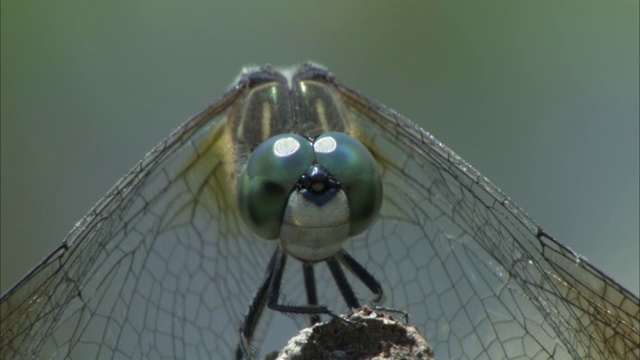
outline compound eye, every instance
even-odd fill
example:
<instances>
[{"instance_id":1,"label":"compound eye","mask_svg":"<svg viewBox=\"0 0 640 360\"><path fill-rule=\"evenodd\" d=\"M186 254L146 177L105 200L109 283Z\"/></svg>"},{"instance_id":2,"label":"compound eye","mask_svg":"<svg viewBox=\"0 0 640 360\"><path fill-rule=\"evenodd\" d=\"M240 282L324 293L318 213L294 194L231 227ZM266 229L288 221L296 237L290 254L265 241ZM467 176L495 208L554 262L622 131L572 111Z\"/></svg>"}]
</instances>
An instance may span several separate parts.
<instances>
[{"instance_id":1,"label":"compound eye","mask_svg":"<svg viewBox=\"0 0 640 360\"><path fill-rule=\"evenodd\" d=\"M285 208L288 198L295 185L301 176L313 162L314 158L313 149L309 140L299 135L293 134L280 134L265 141L254 150L238 179L237 188L237 200L241 216L247 225L260 236L267 239L274 239L278 238Z\"/></svg>"},{"instance_id":2,"label":"compound eye","mask_svg":"<svg viewBox=\"0 0 640 360\"><path fill-rule=\"evenodd\" d=\"M368 228L377 216L382 202L382 181L374 158L365 146L357 140L343 133L335 132L328 132L316 138L313 145L316 161L321 164L337 179L347 196L350 214L350 227L349 236L357 235Z\"/></svg>"}]
</instances>

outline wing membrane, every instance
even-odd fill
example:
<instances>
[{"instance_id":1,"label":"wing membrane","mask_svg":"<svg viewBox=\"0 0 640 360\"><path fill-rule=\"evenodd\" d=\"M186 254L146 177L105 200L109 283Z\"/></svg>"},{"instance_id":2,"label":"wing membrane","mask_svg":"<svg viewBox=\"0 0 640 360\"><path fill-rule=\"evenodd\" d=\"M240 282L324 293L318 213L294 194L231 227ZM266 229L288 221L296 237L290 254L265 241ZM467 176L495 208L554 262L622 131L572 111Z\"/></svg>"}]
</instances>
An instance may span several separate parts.
<instances>
[{"instance_id":1,"label":"wing membrane","mask_svg":"<svg viewBox=\"0 0 640 360\"><path fill-rule=\"evenodd\" d=\"M243 231L228 195L230 177L223 161L227 145L224 130L225 109L244 92L239 86L229 93L219 102L187 122L157 146L138 164L76 225L63 244L2 297L1 353L3 358L145 358L157 357L200 358L234 347L237 335L227 328L229 323L239 323L261 274L249 266L245 272L227 273L232 261L260 264L265 259L259 254L268 244ZM225 301L230 297L239 301Z\"/></svg>"},{"instance_id":2,"label":"wing membrane","mask_svg":"<svg viewBox=\"0 0 640 360\"><path fill-rule=\"evenodd\" d=\"M511 358L520 356L527 358L625 358L638 355L640 312L637 298L551 237L496 187L462 159L426 132L394 113L350 90L338 85L350 108L360 133L385 169L385 205L381 218L366 240L368 244L374 242L390 253L399 240L409 251L398 266L398 273L403 273L403 262L414 276L414 286L408 286L412 282L380 279L383 284L395 284L391 291L394 295L418 291L418 296L408 297L427 301L413 304L408 300L395 301L392 306L407 309L417 324L426 324L425 339L443 339L445 344L433 343L437 356L448 358ZM395 229L386 235L372 234L380 227ZM424 257L408 263L412 254L420 254ZM390 266L382 262L379 266L386 275ZM447 314L446 308L451 305L458 312ZM406 235L408 227L413 227L412 235ZM407 238L416 239L410 246ZM383 134L395 134L393 138Z\"/></svg>"},{"instance_id":3,"label":"wing membrane","mask_svg":"<svg viewBox=\"0 0 640 360\"><path fill-rule=\"evenodd\" d=\"M225 121L228 109L243 96L250 85L244 78L218 102L184 124L151 151L77 224L65 241L1 298L0 354L4 358L230 358L238 340L237 330L277 243L260 239L246 230L236 213L234 177L238 166L226 156L233 148ZM548 235L493 184L435 138L404 118L338 83L329 73L311 65L303 65L301 71L310 71L333 92L349 122L348 132L367 146L381 166L385 197L379 220L364 233L350 240L344 249L369 270L383 285L386 306L406 310L440 358L480 359L485 358L588 358L601 359L639 357L640 312L637 298ZM348 311L326 267L317 266L319 302L338 312ZM282 301L302 304L305 298L301 268L293 260L285 271ZM351 277L357 295L364 304L371 293ZM281 330L282 316L265 311L276 318L271 327ZM298 328L308 325L308 318L297 317L292 320ZM263 331L253 343L257 346L271 334ZM268 329L268 321L262 321L261 328Z\"/></svg>"}]
</instances>

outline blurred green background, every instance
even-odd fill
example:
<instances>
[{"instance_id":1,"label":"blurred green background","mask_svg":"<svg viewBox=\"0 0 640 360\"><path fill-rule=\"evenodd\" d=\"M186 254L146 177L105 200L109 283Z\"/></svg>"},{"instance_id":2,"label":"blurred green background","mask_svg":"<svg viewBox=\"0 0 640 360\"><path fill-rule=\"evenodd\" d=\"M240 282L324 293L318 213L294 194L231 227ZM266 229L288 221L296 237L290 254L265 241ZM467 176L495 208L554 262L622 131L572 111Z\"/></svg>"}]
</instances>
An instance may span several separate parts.
<instances>
[{"instance_id":1,"label":"blurred green background","mask_svg":"<svg viewBox=\"0 0 640 360\"><path fill-rule=\"evenodd\" d=\"M291 65L309 59L325 64L344 83L391 107L420 124L486 175L553 235L637 294L639 286L639 226L638 1L511 1L399 2L379 1L269 2L85 1L7 1L1 3L1 291L5 290L60 242L78 219L139 159L174 128L222 95L243 66L253 64Z\"/></svg>"}]
</instances>

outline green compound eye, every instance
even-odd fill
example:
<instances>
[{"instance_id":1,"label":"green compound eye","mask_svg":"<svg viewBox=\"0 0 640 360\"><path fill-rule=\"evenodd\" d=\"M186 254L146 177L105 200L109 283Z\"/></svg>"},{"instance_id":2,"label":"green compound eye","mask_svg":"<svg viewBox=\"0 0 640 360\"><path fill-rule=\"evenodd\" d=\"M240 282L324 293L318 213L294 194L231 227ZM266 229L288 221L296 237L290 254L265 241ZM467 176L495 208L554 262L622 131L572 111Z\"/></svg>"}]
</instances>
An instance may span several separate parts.
<instances>
[{"instance_id":1,"label":"green compound eye","mask_svg":"<svg viewBox=\"0 0 640 360\"><path fill-rule=\"evenodd\" d=\"M339 181L348 200L350 215L350 225L349 236L357 235L367 229L375 219L379 211L382 201L382 184L375 160L366 147L357 140L343 133L329 132L316 138L313 145L316 161L324 166Z\"/></svg>"},{"instance_id":2,"label":"green compound eye","mask_svg":"<svg viewBox=\"0 0 640 360\"><path fill-rule=\"evenodd\" d=\"M382 184L375 161L365 146L355 139L343 133L330 132L317 137L313 144L307 139L297 134L283 134L272 137L256 148L239 178L237 199L241 215L247 225L258 235L267 239L275 239L279 237L285 209L290 195L305 173L314 164L321 164L336 179L347 198L349 213L349 236L357 235L367 229L376 218L382 202Z\"/></svg>"},{"instance_id":3,"label":"green compound eye","mask_svg":"<svg viewBox=\"0 0 640 360\"><path fill-rule=\"evenodd\" d=\"M238 180L237 198L241 215L247 225L258 235L267 239L278 239L284 211L289 196L300 177L314 161L313 149L309 140L299 135L293 134L281 134L268 139L255 149L240 176Z\"/></svg>"}]
</instances>

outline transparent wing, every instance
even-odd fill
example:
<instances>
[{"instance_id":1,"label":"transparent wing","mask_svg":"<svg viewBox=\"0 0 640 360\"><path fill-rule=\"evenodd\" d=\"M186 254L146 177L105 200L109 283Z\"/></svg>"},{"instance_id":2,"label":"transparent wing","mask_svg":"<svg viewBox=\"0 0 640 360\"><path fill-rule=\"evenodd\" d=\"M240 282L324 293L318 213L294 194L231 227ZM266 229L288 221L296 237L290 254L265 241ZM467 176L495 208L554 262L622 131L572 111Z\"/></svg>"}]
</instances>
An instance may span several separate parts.
<instances>
[{"instance_id":1,"label":"transparent wing","mask_svg":"<svg viewBox=\"0 0 640 360\"><path fill-rule=\"evenodd\" d=\"M355 135L364 140L382 165L385 196L380 219L361 241L353 240L351 253L377 275L388 295L386 305L410 311L412 324L417 324L439 358L477 359L518 358L628 359L640 357L640 314L639 299L548 235L496 187L449 149L423 130L392 112L350 90L338 85L351 112Z\"/></svg>"},{"instance_id":2,"label":"transparent wing","mask_svg":"<svg viewBox=\"0 0 640 360\"><path fill-rule=\"evenodd\" d=\"M185 124L149 153L74 229L65 242L1 299L0 355L6 358L230 358L238 338L237 330L260 281L276 243L256 238L246 230L236 215L232 173L224 159L230 147L223 131L227 108L242 94L242 82L219 102ZM379 221L367 232L350 240L345 249L382 282L386 306L406 310L435 350L437 358L624 358L639 355L639 300L544 233L533 221L481 175L438 141L407 120L336 83L346 107L351 134L366 144L380 163L383 173L385 197ZM297 328L308 324L306 317L289 318L267 311L274 321L261 320L262 331L254 343L269 346L274 332L284 333L280 342L292 336L295 329L281 326L285 320ZM325 265L317 264L319 301L338 313L348 311ZM299 264L292 260L287 266L282 297L283 302L305 303ZM355 279L350 280L365 303L369 293Z\"/></svg>"},{"instance_id":3,"label":"transparent wing","mask_svg":"<svg viewBox=\"0 0 640 360\"><path fill-rule=\"evenodd\" d=\"M237 329L255 290L264 275L263 270L275 244L255 237L244 230L236 216L234 199L228 197L231 179L223 161L228 145L222 131L227 107L243 92L239 86L220 101L183 125L156 147L98 203L94 209L77 224L63 244L37 266L18 284L3 295L1 302L0 358L39 358L105 359L110 358L213 358L222 353L229 358L237 340Z\"/></svg>"}]
</instances>

